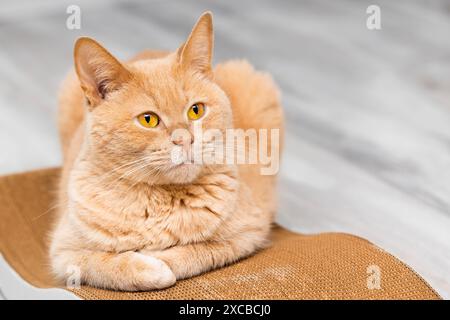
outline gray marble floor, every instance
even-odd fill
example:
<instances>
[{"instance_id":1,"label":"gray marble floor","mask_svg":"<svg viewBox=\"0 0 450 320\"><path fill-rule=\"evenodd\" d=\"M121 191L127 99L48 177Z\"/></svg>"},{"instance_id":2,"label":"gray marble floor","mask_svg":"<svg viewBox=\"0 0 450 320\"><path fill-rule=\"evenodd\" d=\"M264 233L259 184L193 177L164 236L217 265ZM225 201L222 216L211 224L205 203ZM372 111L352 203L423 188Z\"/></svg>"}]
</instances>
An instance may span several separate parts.
<instances>
[{"instance_id":1,"label":"gray marble floor","mask_svg":"<svg viewBox=\"0 0 450 320\"><path fill-rule=\"evenodd\" d=\"M73 41L83 34L96 38L119 57L126 58L144 48L177 48L201 12L207 8L215 14L216 46L215 61L231 58L246 58L259 68L271 72L281 88L287 119L287 144L281 173L279 222L292 229L306 233L341 231L360 235L391 252L414 268L445 298L450 298L450 0L426 1L337 0L281 1L256 0L244 1L118 1L29 0L1 1L0 6L0 174L58 165L61 161L55 125L56 95L59 83L70 66ZM75 3L81 7L81 30L66 29L66 7ZM381 30L368 30L366 9L372 3L381 7Z\"/></svg>"}]
</instances>

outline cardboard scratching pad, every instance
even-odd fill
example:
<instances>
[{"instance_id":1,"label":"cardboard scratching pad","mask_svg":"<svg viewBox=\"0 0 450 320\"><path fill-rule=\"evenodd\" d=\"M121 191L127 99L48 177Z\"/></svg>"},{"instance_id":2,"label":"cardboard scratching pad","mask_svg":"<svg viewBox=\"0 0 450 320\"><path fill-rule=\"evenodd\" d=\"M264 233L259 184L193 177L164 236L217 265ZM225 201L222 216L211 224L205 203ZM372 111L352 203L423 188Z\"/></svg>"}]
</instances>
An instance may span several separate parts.
<instances>
[{"instance_id":1,"label":"cardboard scratching pad","mask_svg":"<svg viewBox=\"0 0 450 320\"><path fill-rule=\"evenodd\" d=\"M73 291L79 297L89 299L440 299L439 295L419 276L411 269L391 255L361 238L346 234L336 233L328 233L316 235L303 235L294 233L275 226L272 236L273 243L271 247L237 263L190 279L179 281L172 287L164 290L132 293L103 290L85 286ZM0 249L5 259L20 276L34 286L45 288L58 286L49 273L47 255L48 240L47 235L52 222L54 199L56 192L59 169L48 169L14 175L0 177Z\"/></svg>"}]
</instances>

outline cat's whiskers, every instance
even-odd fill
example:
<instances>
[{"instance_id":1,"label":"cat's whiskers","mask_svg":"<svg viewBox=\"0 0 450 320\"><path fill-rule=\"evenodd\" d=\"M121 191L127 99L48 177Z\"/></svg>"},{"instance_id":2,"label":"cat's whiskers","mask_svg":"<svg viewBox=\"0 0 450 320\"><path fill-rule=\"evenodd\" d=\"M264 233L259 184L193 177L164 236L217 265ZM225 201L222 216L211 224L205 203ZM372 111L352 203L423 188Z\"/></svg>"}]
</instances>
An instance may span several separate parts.
<instances>
[{"instance_id":1,"label":"cat's whiskers","mask_svg":"<svg viewBox=\"0 0 450 320\"><path fill-rule=\"evenodd\" d=\"M123 164L108 171L100 175L96 176L98 178L97 183L101 183L112 175L114 174L121 169L123 169L127 167L132 167L137 164L139 164L139 162L146 161L149 156L145 156L139 158ZM153 154L163 153L165 151L160 149L152 153Z\"/></svg>"},{"instance_id":2,"label":"cat's whiskers","mask_svg":"<svg viewBox=\"0 0 450 320\"><path fill-rule=\"evenodd\" d=\"M121 169L125 168L129 166L132 166L146 159L149 156L143 156L145 157L138 158L114 168L104 173L99 176L98 177L102 178L97 182L103 182L103 180L108 178L109 177L117 171ZM152 152L151 156L152 155L157 155L161 153L163 154L167 152L163 149L159 149L159 150Z\"/></svg>"},{"instance_id":3,"label":"cat's whiskers","mask_svg":"<svg viewBox=\"0 0 450 320\"><path fill-rule=\"evenodd\" d=\"M140 158L139 158L132 161L126 163L114 168L111 170L107 171L104 173L94 177L98 178L94 185L102 183L107 179L113 175L115 173L121 169L123 169L127 167L131 167L136 164L142 161L144 159Z\"/></svg>"},{"instance_id":4,"label":"cat's whiskers","mask_svg":"<svg viewBox=\"0 0 450 320\"><path fill-rule=\"evenodd\" d=\"M125 192L124 191L125 195L137 185L140 183L144 183L148 184L148 183L144 181L147 180L148 176L152 174L153 174L153 177L151 177L155 180L157 180L164 171L165 166L163 167L157 166L156 168L152 168L145 173L143 177L141 177L141 180L136 180Z\"/></svg>"},{"instance_id":5,"label":"cat's whiskers","mask_svg":"<svg viewBox=\"0 0 450 320\"><path fill-rule=\"evenodd\" d=\"M167 166L169 158L167 157L155 157L155 155L167 155L167 152L161 152L157 154L154 153L144 157L133 163L133 167L129 170L124 173L112 182L110 185L115 191L121 180L127 179L128 180L134 180L138 182L136 183L142 182L142 177L140 178L133 179L132 176L143 169L147 167L145 174L153 174L160 173L161 169ZM111 186L114 182L114 186ZM153 166L154 168L150 167Z\"/></svg>"}]
</instances>

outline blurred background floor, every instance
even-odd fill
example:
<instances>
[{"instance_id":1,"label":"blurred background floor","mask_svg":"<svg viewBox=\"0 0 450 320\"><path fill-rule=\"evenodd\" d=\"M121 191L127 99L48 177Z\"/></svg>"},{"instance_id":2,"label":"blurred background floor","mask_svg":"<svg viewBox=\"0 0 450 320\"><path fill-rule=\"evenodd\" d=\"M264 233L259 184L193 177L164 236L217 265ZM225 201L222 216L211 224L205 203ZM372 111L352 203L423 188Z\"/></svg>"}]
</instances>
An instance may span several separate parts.
<instances>
[{"instance_id":1,"label":"blurred background floor","mask_svg":"<svg viewBox=\"0 0 450 320\"><path fill-rule=\"evenodd\" d=\"M205 10L213 10L216 36L215 62L233 58L246 58L258 67L271 73L281 88L287 121L287 142L281 171L279 223L291 229L304 233L335 231L352 233L366 238L397 256L418 272L445 298L450 297L450 1L398 1L350 0L271 1L265 0L235 1L125 1L1 0L0 8L0 174L59 165L61 161L55 122L57 90L60 82L72 64L72 47L76 38L83 35L94 37L118 57L125 59L144 48L175 49L184 40L199 15ZM81 30L66 29L66 7L75 3L81 7ZM368 30L366 9L371 3L381 6L381 30Z\"/></svg>"}]
</instances>

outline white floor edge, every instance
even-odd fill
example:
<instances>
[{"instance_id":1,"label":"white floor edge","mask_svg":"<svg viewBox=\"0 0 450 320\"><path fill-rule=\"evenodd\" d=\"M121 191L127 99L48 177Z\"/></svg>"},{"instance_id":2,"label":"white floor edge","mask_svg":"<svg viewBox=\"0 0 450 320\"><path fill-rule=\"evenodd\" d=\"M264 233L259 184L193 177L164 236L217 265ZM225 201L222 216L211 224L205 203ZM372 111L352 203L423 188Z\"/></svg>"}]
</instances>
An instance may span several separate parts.
<instances>
[{"instance_id":1,"label":"white floor edge","mask_svg":"<svg viewBox=\"0 0 450 320\"><path fill-rule=\"evenodd\" d=\"M37 288L31 285L20 277L11 267L6 261L0 253L0 300L73 300L78 300L79 298L75 295L65 290L56 288L46 289Z\"/></svg>"}]
</instances>

